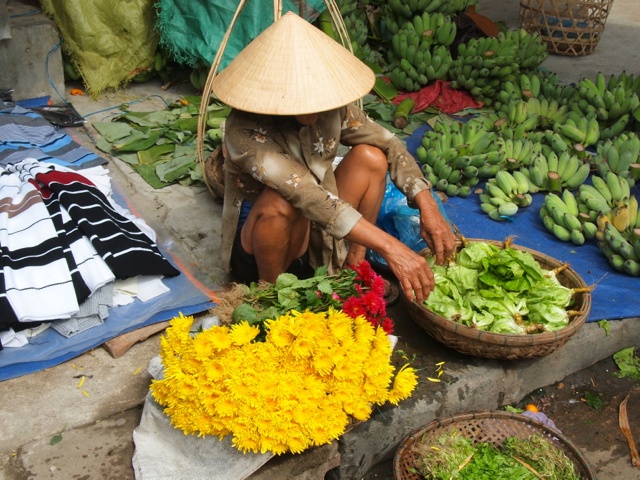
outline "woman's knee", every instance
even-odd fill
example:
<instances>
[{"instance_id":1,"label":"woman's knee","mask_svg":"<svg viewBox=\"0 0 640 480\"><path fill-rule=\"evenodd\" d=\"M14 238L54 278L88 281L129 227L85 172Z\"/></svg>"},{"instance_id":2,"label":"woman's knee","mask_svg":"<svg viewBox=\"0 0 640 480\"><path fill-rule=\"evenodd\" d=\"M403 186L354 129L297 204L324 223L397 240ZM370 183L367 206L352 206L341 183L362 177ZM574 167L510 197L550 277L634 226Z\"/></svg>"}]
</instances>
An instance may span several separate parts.
<instances>
[{"instance_id":1,"label":"woman's knee","mask_svg":"<svg viewBox=\"0 0 640 480\"><path fill-rule=\"evenodd\" d=\"M366 166L369 170L385 174L388 169L388 161L386 155L380 148L374 146L363 144L352 146L346 157L344 158L351 157L356 160L360 166Z\"/></svg>"},{"instance_id":2,"label":"woman's knee","mask_svg":"<svg viewBox=\"0 0 640 480\"><path fill-rule=\"evenodd\" d=\"M301 212L293 206L291 202L287 200L274 190L266 188L255 203L252 209L252 213L263 219L278 219L295 221L301 216Z\"/></svg>"}]
</instances>

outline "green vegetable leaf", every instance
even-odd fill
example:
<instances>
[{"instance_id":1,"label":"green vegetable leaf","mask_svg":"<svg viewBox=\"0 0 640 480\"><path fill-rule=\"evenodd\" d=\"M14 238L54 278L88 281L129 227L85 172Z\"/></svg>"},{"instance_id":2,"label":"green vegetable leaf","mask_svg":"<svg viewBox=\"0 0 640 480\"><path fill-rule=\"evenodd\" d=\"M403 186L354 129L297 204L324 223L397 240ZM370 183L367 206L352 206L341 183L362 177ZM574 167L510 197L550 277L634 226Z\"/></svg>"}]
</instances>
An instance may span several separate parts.
<instances>
[{"instance_id":1,"label":"green vegetable leaf","mask_svg":"<svg viewBox=\"0 0 640 480\"><path fill-rule=\"evenodd\" d=\"M272 306L259 313L256 320L259 324L269 319L274 319L280 316L280 311L277 307L273 306Z\"/></svg>"},{"instance_id":2,"label":"green vegetable leaf","mask_svg":"<svg viewBox=\"0 0 640 480\"><path fill-rule=\"evenodd\" d=\"M52 437L51 436L50 442L49 442L51 446L55 445L61 441L62 441L63 437L62 434L57 434Z\"/></svg>"},{"instance_id":3,"label":"green vegetable leaf","mask_svg":"<svg viewBox=\"0 0 640 480\"><path fill-rule=\"evenodd\" d=\"M234 309L232 313L232 319L235 324L242 321L246 321L250 324L255 324L258 320L257 312L250 304L243 303Z\"/></svg>"},{"instance_id":4,"label":"green vegetable leaf","mask_svg":"<svg viewBox=\"0 0 640 480\"><path fill-rule=\"evenodd\" d=\"M289 273L280 274L276 280L275 286L278 290L295 285L298 280L297 276L293 274Z\"/></svg>"},{"instance_id":5,"label":"green vegetable leaf","mask_svg":"<svg viewBox=\"0 0 640 480\"><path fill-rule=\"evenodd\" d=\"M505 411L513 413L523 413L524 411L523 409L515 407L508 405L507 404L504 408Z\"/></svg>"},{"instance_id":6,"label":"green vegetable leaf","mask_svg":"<svg viewBox=\"0 0 640 480\"><path fill-rule=\"evenodd\" d=\"M589 392L585 392L584 397L587 404L588 405L593 408L597 410L603 407L604 403L599 394L593 394Z\"/></svg>"},{"instance_id":7,"label":"green vegetable leaf","mask_svg":"<svg viewBox=\"0 0 640 480\"><path fill-rule=\"evenodd\" d=\"M618 377L626 377L640 382L640 357L638 356L634 347L629 347L618 352L613 355L614 360L620 370L617 374Z\"/></svg>"},{"instance_id":8,"label":"green vegetable leaf","mask_svg":"<svg viewBox=\"0 0 640 480\"><path fill-rule=\"evenodd\" d=\"M604 329L606 335L608 336L610 335L611 331L610 325L608 320L604 319L597 322L600 327Z\"/></svg>"},{"instance_id":9,"label":"green vegetable leaf","mask_svg":"<svg viewBox=\"0 0 640 480\"><path fill-rule=\"evenodd\" d=\"M329 295L333 294L333 288L331 282L325 279L325 280L320 281L317 286L317 289L323 293Z\"/></svg>"}]
</instances>

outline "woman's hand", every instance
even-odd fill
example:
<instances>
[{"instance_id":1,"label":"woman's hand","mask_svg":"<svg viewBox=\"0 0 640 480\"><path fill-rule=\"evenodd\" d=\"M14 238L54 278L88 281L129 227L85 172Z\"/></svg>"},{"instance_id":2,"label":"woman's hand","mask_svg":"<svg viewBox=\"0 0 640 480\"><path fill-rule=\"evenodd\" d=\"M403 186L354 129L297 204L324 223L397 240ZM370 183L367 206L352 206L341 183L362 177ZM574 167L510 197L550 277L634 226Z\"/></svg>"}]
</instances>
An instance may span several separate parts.
<instances>
[{"instance_id":1,"label":"woman's hand","mask_svg":"<svg viewBox=\"0 0 640 480\"><path fill-rule=\"evenodd\" d=\"M405 245L398 241L396 246L384 257L388 267L389 267L398 280L407 299L421 303L426 300L435 286L435 282L433 273L425 257L415 252Z\"/></svg>"},{"instance_id":2,"label":"woman's hand","mask_svg":"<svg viewBox=\"0 0 640 480\"><path fill-rule=\"evenodd\" d=\"M420 213L420 227L421 235L436 258L436 264L443 264L455 255L456 249L456 237L449 223L441 213L431 191L423 191L415 197L415 201L418 206Z\"/></svg>"}]
</instances>

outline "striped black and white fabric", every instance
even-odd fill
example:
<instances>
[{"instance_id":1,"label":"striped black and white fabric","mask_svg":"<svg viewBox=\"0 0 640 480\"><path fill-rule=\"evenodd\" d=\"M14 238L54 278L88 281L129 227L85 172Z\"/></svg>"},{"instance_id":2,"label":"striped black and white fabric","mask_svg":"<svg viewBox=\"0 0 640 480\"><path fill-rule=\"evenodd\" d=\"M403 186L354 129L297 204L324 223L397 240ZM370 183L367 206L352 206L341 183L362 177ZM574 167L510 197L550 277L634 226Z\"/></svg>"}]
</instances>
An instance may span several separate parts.
<instances>
[{"instance_id":1,"label":"striped black and white fabric","mask_svg":"<svg viewBox=\"0 0 640 480\"><path fill-rule=\"evenodd\" d=\"M35 159L26 159L22 162L7 166L0 175L0 327L17 322L47 321L68 318L78 311L80 303L99 288L117 278L124 279L140 275L174 276L181 273L164 258L155 243L130 220L115 210L106 196L88 179L77 172L42 163Z\"/></svg>"},{"instance_id":2,"label":"striped black and white fabric","mask_svg":"<svg viewBox=\"0 0 640 480\"><path fill-rule=\"evenodd\" d=\"M18 321L41 321L59 318L69 318L79 307L67 261L55 227L38 189L32 183L22 181L19 176L6 173L0 174L0 256L2 260L2 275L5 290L0 294L6 298Z\"/></svg>"}]
</instances>

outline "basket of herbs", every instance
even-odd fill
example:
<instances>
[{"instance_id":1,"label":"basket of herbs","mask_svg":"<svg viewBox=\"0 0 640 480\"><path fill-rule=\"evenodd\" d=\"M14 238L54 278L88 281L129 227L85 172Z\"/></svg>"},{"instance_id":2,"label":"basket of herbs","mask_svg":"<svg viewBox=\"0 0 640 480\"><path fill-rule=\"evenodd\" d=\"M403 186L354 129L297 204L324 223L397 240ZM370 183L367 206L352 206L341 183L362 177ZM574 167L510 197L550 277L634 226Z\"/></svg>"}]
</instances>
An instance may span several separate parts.
<instances>
[{"instance_id":1,"label":"basket of herbs","mask_svg":"<svg viewBox=\"0 0 640 480\"><path fill-rule=\"evenodd\" d=\"M466 413L434 421L410 434L401 444L394 457L394 476L396 480L450 480L476 480L484 478L495 480L588 480L596 478L593 469L578 449L561 433L529 417L519 414L496 410L492 411Z\"/></svg>"},{"instance_id":2,"label":"basket of herbs","mask_svg":"<svg viewBox=\"0 0 640 480\"><path fill-rule=\"evenodd\" d=\"M510 360L539 357L550 354L565 344L572 335L585 323L591 308L591 288L569 265L540 252L513 244L513 237L500 241L461 238L455 257L445 265L435 265L427 248L422 252L432 264L436 285L429 298L422 303L404 301L413 320L436 340L462 353L485 358Z\"/></svg>"}]
</instances>

